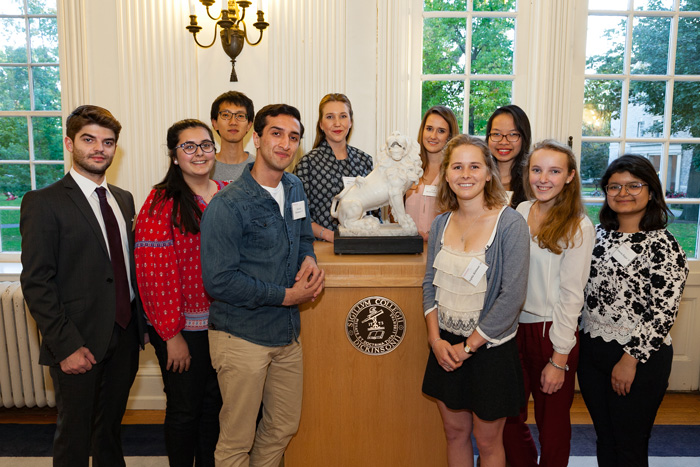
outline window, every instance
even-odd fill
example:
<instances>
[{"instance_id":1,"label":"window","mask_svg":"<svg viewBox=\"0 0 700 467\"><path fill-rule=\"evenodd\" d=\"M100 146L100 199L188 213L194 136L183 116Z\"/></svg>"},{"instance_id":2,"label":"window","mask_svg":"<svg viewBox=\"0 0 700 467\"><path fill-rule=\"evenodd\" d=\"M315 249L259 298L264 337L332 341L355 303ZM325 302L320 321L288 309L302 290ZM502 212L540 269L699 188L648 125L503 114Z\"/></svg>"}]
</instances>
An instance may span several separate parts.
<instances>
[{"instance_id":1,"label":"window","mask_svg":"<svg viewBox=\"0 0 700 467\"><path fill-rule=\"evenodd\" d=\"M421 114L434 105L445 105L452 109L465 133L484 135L488 118L497 107L511 103L515 77L514 50L517 12L515 0L423 0L423 38Z\"/></svg>"},{"instance_id":2,"label":"window","mask_svg":"<svg viewBox=\"0 0 700 467\"><path fill-rule=\"evenodd\" d=\"M584 195L595 197L602 196L598 182L609 162L626 152L645 156L653 163L665 188L667 200L675 218L669 228L679 241L690 258L697 256L698 208L700 204L700 119L697 102L700 91L700 62L697 57L697 46L700 42L700 0L589 0L584 91L584 105L581 133L581 174L584 181ZM589 214L596 221L601 202L589 203Z\"/></svg>"},{"instance_id":3,"label":"window","mask_svg":"<svg viewBox=\"0 0 700 467\"><path fill-rule=\"evenodd\" d=\"M0 252L20 252L19 208L23 195L30 190L43 187L61 178L64 173L64 158L63 154L56 4L56 0L3 0L0 4L0 35L4 38L0 47Z\"/></svg>"}]
</instances>

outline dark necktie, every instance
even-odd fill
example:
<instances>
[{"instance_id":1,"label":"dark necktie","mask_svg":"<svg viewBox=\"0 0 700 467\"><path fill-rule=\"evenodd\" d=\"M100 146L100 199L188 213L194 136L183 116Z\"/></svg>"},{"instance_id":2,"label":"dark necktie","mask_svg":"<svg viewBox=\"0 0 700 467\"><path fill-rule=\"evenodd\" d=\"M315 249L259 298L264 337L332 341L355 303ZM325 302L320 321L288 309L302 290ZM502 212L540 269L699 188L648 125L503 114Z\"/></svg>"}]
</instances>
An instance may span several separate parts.
<instances>
[{"instance_id":1,"label":"dark necktie","mask_svg":"<svg viewBox=\"0 0 700 467\"><path fill-rule=\"evenodd\" d=\"M106 190L103 186L96 188L104 223L106 229L110 254L114 275L114 279L116 294L116 323L123 328L126 328L131 319L131 308L129 287L119 227L116 217L106 198Z\"/></svg>"}]
</instances>

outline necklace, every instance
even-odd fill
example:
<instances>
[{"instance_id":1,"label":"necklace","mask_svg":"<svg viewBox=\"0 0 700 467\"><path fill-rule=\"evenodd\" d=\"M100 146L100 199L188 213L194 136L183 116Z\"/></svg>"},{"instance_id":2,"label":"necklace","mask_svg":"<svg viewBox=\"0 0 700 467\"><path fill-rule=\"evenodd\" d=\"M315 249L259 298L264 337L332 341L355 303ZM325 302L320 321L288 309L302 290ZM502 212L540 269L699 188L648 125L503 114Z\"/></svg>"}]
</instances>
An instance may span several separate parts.
<instances>
[{"instance_id":1,"label":"necklace","mask_svg":"<svg viewBox=\"0 0 700 467\"><path fill-rule=\"evenodd\" d=\"M463 232L461 236L461 241L463 245L463 246L466 250L465 239L466 233L471 229L476 222L480 219L484 212L482 209L482 212L470 223L468 227L463 230Z\"/></svg>"}]
</instances>

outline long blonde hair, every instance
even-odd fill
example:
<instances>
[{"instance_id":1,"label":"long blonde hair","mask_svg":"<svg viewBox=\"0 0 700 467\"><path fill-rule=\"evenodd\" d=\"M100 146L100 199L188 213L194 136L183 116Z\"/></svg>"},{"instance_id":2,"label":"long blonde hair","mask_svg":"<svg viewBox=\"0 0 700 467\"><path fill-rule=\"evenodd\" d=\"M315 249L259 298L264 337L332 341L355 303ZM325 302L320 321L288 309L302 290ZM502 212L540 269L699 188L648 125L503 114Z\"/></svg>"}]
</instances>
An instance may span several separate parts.
<instances>
[{"instance_id":1,"label":"long blonde hair","mask_svg":"<svg viewBox=\"0 0 700 467\"><path fill-rule=\"evenodd\" d=\"M461 134L452 138L447 144L445 148L445 155L440 166L437 200L438 207L441 212L457 210L459 206L457 198L446 180L446 176L452 155L457 148L463 146L473 146L479 149L483 157L485 165L490 175L490 180L485 183L484 190L484 201L486 206L490 209L499 208L507 204L507 198L506 193L500 181L498 169L495 161L490 155L489 149L485 142L479 138L473 137L465 134Z\"/></svg>"},{"instance_id":2,"label":"long blonde hair","mask_svg":"<svg viewBox=\"0 0 700 467\"><path fill-rule=\"evenodd\" d=\"M554 204L543 220L536 237L539 247L558 255L565 249L574 247L575 238L580 229L580 221L584 214L584 208L581 196L581 182L573 151L567 146L551 139L546 139L536 144L527 159L523 176L523 183L527 199L535 199L534 193L529 182L529 175L530 165L533 155L539 150L551 150L564 154L567 159L567 175L574 171L574 177L569 183L565 184L561 192L557 195Z\"/></svg>"}]
</instances>

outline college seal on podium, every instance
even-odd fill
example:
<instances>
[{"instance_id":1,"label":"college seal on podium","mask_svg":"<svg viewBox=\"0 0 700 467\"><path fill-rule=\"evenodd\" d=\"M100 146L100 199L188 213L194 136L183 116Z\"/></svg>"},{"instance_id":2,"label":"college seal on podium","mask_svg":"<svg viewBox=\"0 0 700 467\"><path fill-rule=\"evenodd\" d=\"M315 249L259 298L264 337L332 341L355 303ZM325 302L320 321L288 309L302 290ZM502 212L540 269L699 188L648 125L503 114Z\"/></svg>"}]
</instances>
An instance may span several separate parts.
<instances>
[{"instance_id":1,"label":"college seal on podium","mask_svg":"<svg viewBox=\"0 0 700 467\"><path fill-rule=\"evenodd\" d=\"M388 298L377 296L371 296L358 301L350 310L346 319L346 334L350 342L357 350L368 355L382 355L390 352L397 348L405 335L406 325L405 315L399 306Z\"/></svg>"}]
</instances>

